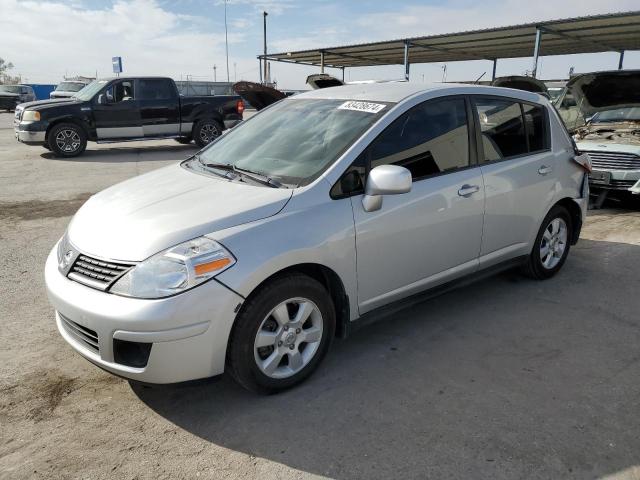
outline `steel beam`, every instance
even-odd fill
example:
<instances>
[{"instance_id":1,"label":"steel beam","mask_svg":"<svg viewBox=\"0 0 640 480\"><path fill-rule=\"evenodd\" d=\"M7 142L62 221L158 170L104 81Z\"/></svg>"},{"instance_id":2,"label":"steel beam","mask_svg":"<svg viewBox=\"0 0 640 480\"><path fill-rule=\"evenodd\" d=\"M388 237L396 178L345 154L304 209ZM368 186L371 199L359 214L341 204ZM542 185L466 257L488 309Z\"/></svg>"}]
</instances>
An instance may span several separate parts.
<instances>
[{"instance_id":1,"label":"steel beam","mask_svg":"<svg viewBox=\"0 0 640 480\"><path fill-rule=\"evenodd\" d=\"M620 52L618 66L618 70L622 70L623 69L624 55L625 51L623 50Z\"/></svg>"},{"instance_id":2,"label":"steel beam","mask_svg":"<svg viewBox=\"0 0 640 480\"><path fill-rule=\"evenodd\" d=\"M325 58L324 51L320 51L320 73L324 73L325 63Z\"/></svg>"},{"instance_id":3,"label":"steel beam","mask_svg":"<svg viewBox=\"0 0 640 480\"><path fill-rule=\"evenodd\" d=\"M535 78L537 74L538 60L540 52L541 39L542 35L542 31L540 28L536 28L536 33L534 49L534 61L532 71L532 77Z\"/></svg>"},{"instance_id":4,"label":"steel beam","mask_svg":"<svg viewBox=\"0 0 640 480\"><path fill-rule=\"evenodd\" d=\"M492 81L496 79L496 74L497 62L497 58L495 59L493 59L492 77Z\"/></svg>"},{"instance_id":5,"label":"steel beam","mask_svg":"<svg viewBox=\"0 0 640 480\"><path fill-rule=\"evenodd\" d=\"M410 42L405 40L404 45L404 65L405 71L404 75L406 81L409 81L409 70L410 72L409 54Z\"/></svg>"},{"instance_id":6,"label":"steel beam","mask_svg":"<svg viewBox=\"0 0 640 480\"><path fill-rule=\"evenodd\" d=\"M582 43L589 44L600 49L604 47L612 51L619 51L619 49L605 43L599 42L584 38L578 35L570 34L562 31L556 30L551 29L547 27L538 27L539 29L547 33L574 40L578 41Z\"/></svg>"}]
</instances>

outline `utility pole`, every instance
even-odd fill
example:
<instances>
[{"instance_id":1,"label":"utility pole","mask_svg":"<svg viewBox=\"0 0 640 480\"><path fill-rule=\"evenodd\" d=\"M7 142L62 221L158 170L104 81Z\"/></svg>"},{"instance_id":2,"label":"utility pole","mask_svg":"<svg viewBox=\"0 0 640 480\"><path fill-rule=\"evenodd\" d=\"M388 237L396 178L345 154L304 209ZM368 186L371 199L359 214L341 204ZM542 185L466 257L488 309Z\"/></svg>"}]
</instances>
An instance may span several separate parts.
<instances>
[{"instance_id":1,"label":"utility pole","mask_svg":"<svg viewBox=\"0 0 640 480\"><path fill-rule=\"evenodd\" d=\"M214 63L213 67L214 77L214 82L217 82L217 78L216 71L217 67Z\"/></svg>"},{"instance_id":2,"label":"utility pole","mask_svg":"<svg viewBox=\"0 0 640 480\"><path fill-rule=\"evenodd\" d=\"M264 82L268 84L268 77L267 54L267 19L268 13L265 11L263 11L263 31L264 53L264 77Z\"/></svg>"},{"instance_id":3,"label":"utility pole","mask_svg":"<svg viewBox=\"0 0 640 480\"><path fill-rule=\"evenodd\" d=\"M228 43L228 39L227 18L227 0L225 0L224 3L224 13L225 35L225 40L226 60L227 82L231 81L230 80L229 71L229 62Z\"/></svg>"}]
</instances>

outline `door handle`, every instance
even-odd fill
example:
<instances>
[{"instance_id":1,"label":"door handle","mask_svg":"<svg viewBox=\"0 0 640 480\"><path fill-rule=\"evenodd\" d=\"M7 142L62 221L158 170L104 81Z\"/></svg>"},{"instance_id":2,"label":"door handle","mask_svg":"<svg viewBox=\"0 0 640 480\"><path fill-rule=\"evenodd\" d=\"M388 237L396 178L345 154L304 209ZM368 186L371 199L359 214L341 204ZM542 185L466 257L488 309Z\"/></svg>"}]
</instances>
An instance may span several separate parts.
<instances>
[{"instance_id":1,"label":"door handle","mask_svg":"<svg viewBox=\"0 0 640 480\"><path fill-rule=\"evenodd\" d=\"M538 173L541 175L546 175L552 172L553 170L553 168L551 166L543 165L538 169Z\"/></svg>"},{"instance_id":2,"label":"door handle","mask_svg":"<svg viewBox=\"0 0 640 480\"><path fill-rule=\"evenodd\" d=\"M479 191L480 187L476 185L472 185L464 184L458 191L458 195L464 197L468 197L475 193Z\"/></svg>"}]
</instances>

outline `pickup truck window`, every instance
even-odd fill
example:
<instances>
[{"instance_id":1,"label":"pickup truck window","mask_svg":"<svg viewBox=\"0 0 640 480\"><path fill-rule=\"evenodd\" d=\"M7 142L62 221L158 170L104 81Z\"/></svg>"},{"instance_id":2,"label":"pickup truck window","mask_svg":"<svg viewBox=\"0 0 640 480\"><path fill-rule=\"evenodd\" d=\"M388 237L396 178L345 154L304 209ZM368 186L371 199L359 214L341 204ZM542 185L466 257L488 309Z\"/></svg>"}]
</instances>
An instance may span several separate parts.
<instances>
[{"instance_id":1,"label":"pickup truck window","mask_svg":"<svg viewBox=\"0 0 640 480\"><path fill-rule=\"evenodd\" d=\"M89 101L107 84L107 80L97 80L92 82L80 91L73 96L83 101Z\"/></svg>"},{"instance_id":2,"label":"pickup truck window","mask_svg":"<svg viewBox=\"0 0 640 480\"><path fill-rule=\"evenodd\" d=\"M137 100L167 100L176 98L176 94L175 89L172 83L169 79L140 79L138 85Z\"/></svg>"},{"instance_id":3,"label":"pickup truck window","mask_svg":"<svg viewBox=\"0 0 640 480\"><path fill-rule=\"evenodd\" d=\"M113 103L117 103L123 101L131 100L135 99L134 94L133 81L129 80L125 80L116 82L109 86L105 92L106 96L109 101Z\"/></svg>"}]
</instances>

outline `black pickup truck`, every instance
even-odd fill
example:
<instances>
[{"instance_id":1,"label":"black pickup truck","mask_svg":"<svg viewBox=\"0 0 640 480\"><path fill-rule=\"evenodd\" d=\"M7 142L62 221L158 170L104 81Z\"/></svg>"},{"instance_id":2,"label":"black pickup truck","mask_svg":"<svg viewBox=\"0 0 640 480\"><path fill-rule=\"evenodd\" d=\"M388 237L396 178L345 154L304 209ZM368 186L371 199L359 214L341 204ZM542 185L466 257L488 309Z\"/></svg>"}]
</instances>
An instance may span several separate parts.
<instances>
[{"instance_id":1,"label":"black pickup truck","mask_svg":"<svg viewBox=\"0 0 640 480\"><path fill-rule=\"evenodd\" d=\"M121 77L94 81L70 98L30 102L19 105L15 112L14 127L17 140L30 145L41 145L60 157L76 157L85 150L88 140L100 143L172 138L181 143L195 142L198 146L203 147L221 134L224 129L231 128L242 120L244 105L240 96L208 96L190 97L180 96L173 80L169 78L155 77Z\"/></svg>"}]
</instances>

